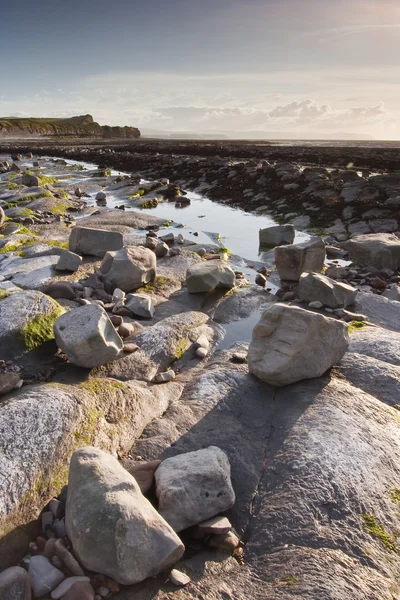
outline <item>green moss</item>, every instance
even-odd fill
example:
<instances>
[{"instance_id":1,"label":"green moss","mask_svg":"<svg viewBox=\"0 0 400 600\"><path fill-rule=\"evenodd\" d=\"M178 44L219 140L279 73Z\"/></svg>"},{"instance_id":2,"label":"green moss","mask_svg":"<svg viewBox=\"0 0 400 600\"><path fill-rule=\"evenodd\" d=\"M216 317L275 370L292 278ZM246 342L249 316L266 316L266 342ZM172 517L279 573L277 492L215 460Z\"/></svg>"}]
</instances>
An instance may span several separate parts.
<instances>
[{"instance_id":1,"label":"green moss","mask_svg":"<svg viewBox=\"0 0 400 600\"><path fill-rule=\"evenodd\" d=\"M70 205L60 200L60 201L56 203L56 205L51 208L51 211L53 214L64 215L70 206Z\"/></svg>"},{"instance_id":2,"label":"green moss","mask_svg":"<svg viewBox=\"0 0 400 600\"><path fill-rule=\"evenodd\" d=\"M139 198L143 196L147 191L146 189L141 187L138 191L133 194L129 196L130 199Z\"/></svg>"},{"instance_id":3,"label":"green moss","mask_svg":"<svg viewBox=\"0 0 400 600\"><path fill-rule=\"evenodd\" d=\"M52 246L57 247L68 250L69 246L69 245L68 241L50 240L45 240L45 243Z\"/></svg>"},{"instance_id":4,"label":"green moss","mask_svg":"<svg viewBox=\"0 0 400 600\"><path fill-rule=\"evenodd\" d=\"M36 242L36 238L29 238L31 239L19 240L14 243L11 243L7 244L0 249L0 254L4 254L10 252L14 252L19 249L23 246Z\"/></svg>"},{"instance_id":5,"label":"green moss","mask_svg":"<svg viewBox=\"0 0 400 600\"><path fill-rule=\"evenodd\" d=\"M9 183L7 187L9 191L10 190L16 189L18 188L18 184L14 182L10 182L12 183Z\"/></svg>"},{"instance_id":6,"label":"green moss","mask_svg":"<svg viewBox=\"0 0 400 600\"><path fill-rule=\"evenodd\" d=\"M28 208L24 208L19 210L19 216L29 216L35 213L34 212L34 211Z\"/></svg>"},{"instance_id":7,"label":"green moss","mask_svg":"<svg viewBox=\"0 0 400 600\"><path fill-rule=\"evenodd\" d=\"M1 289L0 290L0 300L1 300L9 296L11 294L5 290Z\"/></svg>"},{"instance_id":8,"label":"green moss","mask_svg":"<svg viewBox=\"0 0 400 600\"><path fill-rule=\"evenodd\" d=\"M59 181L57 178L48 176L39 176L38 179L40 188L41 187L43 187L48 184L49 185L55 185L59 183Z\"/></svg>"},{"instance_id":9,"label":"green moss","mask_svg":"<svg viewBox=\"0 0 400 600\"><path fill-rule=\"evenodd\" d=\"M53 325L57 318L64 313L64 309L61 307L57 308L55 307L53 311L45 315L38 315L34 317L24 325L21 332L22 340L25 346L28 350L32 350L44 343L54 338Z\"/></svg>"},{"instance_id":10,"label":"green moss","mask_svg":"<svg viewBox=\"0 0 400 600\"><path fill-rule=\"evenodd\" d=\"M170 227L173 223L173 221L171 220L167 221L166 221L162 223L162 227Z\"/></svg>"},{"instance_id":11,"label":"green moss","mask_svg":"<svg viewBox=\"0 0 400 600\"><path fill-rule=\"evenodd\" d=\"M395 552L397 552L397 548L395 542L388 532L377 522L375 517L371 514L363 514L362 518L364 522L364 528L373 536L381 540L381 541L388 550Z\"/></svg>"},{"instance_id":12,"label":"green moss","mask_svg":"<svg viewBox=\"0 0 400 600\"><path fill-rule=\"evenodd\" d=\"M396 504L400 506L400 489L398 488L392 488L394 489L390 489L389 492L391 497L391 501L395 504Z\"/></svg>"},{"instance_id":13,"label":"green moss","mask_svg":"<svg viewBox=\"0 0 400 600\"><path fill-rule=\"evenodd\" d=\"M142 203L140 207L140 208L144 209L148 209L155 208L158 206L158 200L154 198Z\"/></svg>"},{"instance_id":14,"label":"green moss","mask_svg":"<svg viewBox=\"0 0 400 600\"><path fill-rule=\"evenodd\" d=\"M60 197L64 199L69 199L69 194L66 192L62 192L61 194L60 192Z\"/></svg>"},{"instance_id":15,"label":"green moss","mask_svg":"<svg viewBox=\"0 0 400 600\"><path fill-rule=\"evenodd\" d=\"M90 379L86 381L79 385L89 392L98 395L96 394L104 393L108 388L115 389L125 389L124 384L116 380L104 379Z\"/></svg>"},{"instance_id":16,"label":"green moss","mask_svg":"<svg viewBox=\"0 0 400 600\"><path fill-rule=\"evenodd\" d=\"M297 583L298 583L298 578L294 576L286 576L288 577L281 578L280 581L288 585L293 585Z\"/></svg>"},{"instance_id":17,"label":"green moss","mask_svg":"<svg viewBox=\"0 0 400 600\"><path fill-rule=\"evenodd\" d=\"M358 330L362 329L366 327L366 325L364 322L358 321L351 321L348 326L348 333L350 334L355 331Z\"/></svg>"},{"instance_id":18,"label":"green moss","mask_svg":"<svg viewBox=\"0 0 400 600\"><path fill-rule=\"evenodd\" d=\"M154 280L148 283L141 287L139 291L145 293L158 295L156 294L162 294L163 292L168 290L171 283L171 280L166 277L162 276L156 276Z\"/></svg>"},{"instance_id":19,"label":"green moss","mask_svg":"<svg viewBox=\"0 0 400 600\"><path fill-rule=\"evenodd\" d=\"M47 191L37 194L34 193L30 195L27 195L19 198L14 202L28 202L47 197L52 198L53 194L49 191Z\"/></svg>"},{"instance_id":20,"label":"green moss","mask_svg":"<svg viewBox=\"0 0 400 600\"><path fill-rule=\"evenodd\" d=\"M30 236L34 237L38 237L37 234L33 233L30 229L24 226L23 226L19 229L18 234L32 235ZM30 209L25 209L28 210Z\"/></svg>"},{"instance_id":21,"label":"green moss","mask_svg":"<svg viewBox=\"0 0 400 600\"><path fill-rule=\"evenodd\" d=\"M185 338L181 338L177 343L174 350L173 358L175 361L180 359L189 347L190 343L189 339Z\"/></svg>"}]
</instances>

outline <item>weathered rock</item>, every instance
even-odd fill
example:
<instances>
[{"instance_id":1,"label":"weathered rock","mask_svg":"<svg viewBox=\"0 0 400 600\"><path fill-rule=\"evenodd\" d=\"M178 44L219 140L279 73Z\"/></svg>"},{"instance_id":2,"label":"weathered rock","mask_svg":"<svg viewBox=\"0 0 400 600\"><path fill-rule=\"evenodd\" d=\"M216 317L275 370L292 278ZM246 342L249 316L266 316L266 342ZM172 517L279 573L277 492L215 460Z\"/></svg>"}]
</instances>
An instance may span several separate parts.
<instances>
[{"instance_id":1,"label":"weathered rock","mask_svg":"<svg viewBox=\"0 0 400 600\"><path fill-rule=\"evenodd\" d=\"M174 380L176 376L175 372L171 369L168 369L170 370L160 373L158 373L154 378L154 382L157 383L166 383Z\"/></svg>"},{"instance_id":2,"label":"weathered rock","mask_svg":"<svg viewBox=\"0 0 400 600\"><path fill-rule=\"evenodd\" d=\"M289 244L293 244L295 236L295 230L294 225L290 224L284 225L278 225L259 230L259 241L260 245L267 246L272 248L277 246Z\"/></svg>"},{"instance_id":3,"label":"weathered rock","mask_svg":"<svg viewBox=\"0 0 400 600\"><path fill-rule=\"evenodd\" d=\"M134 334L135 330L135 327L133 323L122 323L118 328L118 334L122 337L120 338L125 338L130 336Z\"/></svg>"},{"instance_id":4,"label":"weathered rock","mask_svg":"<svg viewBox=\"0 0 400 600\"><path fill-rule=\"evenodd\" d=\"M104 574L123 584L132 584L137 583L170 567L182 556L184 549L183 544L170 527L141 493L136 481L112 456L92 447L86 447L75 452L71 460L69 477L66 516L67 531L75 552L81 562L87 569ZM103 526L98 527L99 518Z\"/></svg>"},{"instance_id":5,"label":"weathered rock","mask_svg":"<svg viewBox=\"0 0 400 600\"><path fill-rule=\"evenodd\" d=\"M211 534L226 534L231 530L232 526L229 520L225 517L216 516L208 520L198 524L198 529L200 533L204 535Z\"/></svg>"},{"instance_id":6,"label":"weathered rock","mask_svg":"<svg viewBox=\"0 0 400 600\"><path fill-rule=\"evenodd\" d=\"M176 569L172 569L170 573L169 578L171 582L172 583L178 587L182 587L186 585L190 582L190 577L184 573Z\"/></svg>"},{"instance_id":7,"label":"weathered rock","mask_svg":"<svg viewBox=\"0 0 400 600\"><path fill-rule=\"evenodd\" d=\"M323 275L316 273L304 273L300 276L299 287L299 294L300 300L308 303L318 301L324 305L333 308L345 307L354 304L358 290L349 285L335 281Z\"/></svg>"},{"instance_id":8,"label":"weathered rock","mask_svg":"<svg viewBox=\"0 0 400 600\"><path fill-rule=\"evenodd\" d=\"M104 277L104 283L107 290L111 293L117 287L126 292L131 292L148 283L154 279L156 272L156 258L154 254L150 249L142 247L130 247L119 250L114 257L111 266Z\"/></svg>"},{"instance_id":9,"label":"weathered rock","mask_svg":"<svg viewBox=\"0 0 400 600\"><path fill-rule=\"evenodd\" d=\"M157 245L154 250L154 252L157 258L162 258L166 256L168 254L169 250L169 246L164 242L158 244Z\"/></svg>"},{"instance_id":10,"label":"weathered rock","mask_svg":"<svg viewBox=\"0 0 400 600\"><path fill-rule=\"evenodd\" d=\"M138 484L142 493L145 494L150 491L155 479L154 478L155 472L161 463L160 459L147 462L128 460L122 460L122 466L134 477Z\"/></svg>"},{"instance_id":11,"label":"weathered rock","mask_svg":"<svg viewBox=\"0 0 400 600\"><path fill-rule=\"evenodd\" d=\"M358 292L357 299L355 305L355 310L367 316L369 321L387 329L395 331L400 331L400 302L375 294L362 292Z\"/></svg>"},{"instance_id":12,"label":"weathered rock","mask_svg":"<svg viewBox=\"0 0 400 600\"><path fill-rule=\"evenodd\" d=\"M17 566L15 567L11 567L0 573L0 596L1 600L31 600L31 585L29 577L25 569L21 567Z\"/></svg>"},{"instance_id":13,"label":"weathered rock","mask_svg":"<svg viewBox=\"0 0 400 600\"><path fill-rule=\"evenodd\" d=\"M57 346L68 356L69 362L85 368L90 368L102 365L116 358L123 347L122 340L115 330L105 310L96 304L92 304L71 310L60 317L54 324L54 330Z\"/></svg>"},{"instance_id":14,"label":"weathered rock","mask_svg":"<svg viewBox=\"0 0 400 600\"><path fill-rule=\"evenodd\" d=\"M64 596L63 600L95 600L95 593L90 583L84 582L76 582L69 588L68 592Z\"/></svg>"},{"instance_id":15,"label":"weathered rock","mask_svg":"<svg viewBox=\"0 0 400 600\"><path fill-rule=\"evenodd\" d=\"M36 598L40 598L51 593L65 578L65 576L62 571L53 566L45 556L38 555L36 556L32 556L30 560L28 573L30 578L34 596Z\"/></svg>"},{"instance_id":16,"label":"weathered rock","mask_svg":"<svg viewBox=\"0 0 400 600\"><path fill-rule=\"evenodd\" d=\"M307 272L319 273L323 269L325 258L325 246L320 237L314 237L309 240L302 243L285 246L280 246L275 249L275 260L278 273L281 280L285 280L298 281L302 273Z\"/></svg>"},{"instance_id":17,"label":"weathered rock","mask_svg":"<svg viewBox=\"0 0 400 600\"><path fill-rule=\"evenodd\" d=\"M82 257L72 252L68 251L64 251L60 256L60 258L55 268L58 271L67 271L74 272L78 269L82 262Z\"/></svg>"},{"instance_id":18,"label":"weathered rock","mask_svg":"<svg viewBox=\"0 0 400 600\"><path fill-rule=\"evenodd\" d=\"M28 187L38 187L39 185L39 180L37 176L26 173L24 173L22 177L22 184Z\"/></svg>"},{"instance_id":19,"label":"weathered rock","mask_svg":"<svg viewBox=\"0 0 400 600\"><path fill-rule=\"evenodd\" d=\"M59 304L41 292L35 291L21 291L4 298L0 303L0 359L9 360L19 357L49 340L54 338L52 323L64 312Z\"/></svg>"},{"instance_id":20,"label":"weathered rock","mask_svg":"<svg viewBox=\"0 0 400 600\"><path fill-rule=\"evenodd\" d=\"M209 547L217 548L224 551L232 553L239 544L239 540L237 536L232 532L228 532L228 533L212 535L208 543Z\"/></svg>"},{"instance_id":21,"label":"weathered rock","mask_svg":"<svg viewBox=\"0 0 400 600\"><path fill-rule=\"evenodd\" d=\"M154 303L151 297L146 294L136 293L138 294L128 294L125 301L125 307L135 316L149 319L153 317L155 310Z\"/></svg>"},{"instance_id":22,"label":"weathered rock","mask_svg":"<svg viewBox=\"0 0 400 600\"><path fill-rule=\"evenodd\" d=\"M382 295L390 300L400 301L400 286L398 285L393 285L388 289L383 292Z\"/></svg>"},{"instance_id":23,"label":"weathered rock","mask_svg":"<svg viewBox=\"0 0 400 600\"><path fill-rule=\"evenodd\" d=\"M51 593L51 598L54 600L59 600L64 597L67 592L75 583L80 582L90 582L89 577L83 576L72 576L74 577L69 577L63 580Z\"/></svg>"},{"instance_id":24,"label":"weathered rock","mask_svg":"<svg viewBox=\"0 0 400 600\"><path fill-rule=\"evenodd\" d=\"M95 256L99 257L103 257L107 251L115 251L121 249L123 246L123 237L121 233L117 232L100 229L94 229L83 227L74 227L71 232L69 239L69 250L78 254Z\"/></svg>"},{"instance_id":25,"label":"weathered rock","mask_svg":"<svg viewBox=\"0 0 400 600\"><path fill-rule=\"evenodd\" d=\"M346 242L346 248L349 254L350 259L356 264L368 266L372 266L378 269L386 268L395 269L400 268L400 239L393 234L378 233L380 234L362 235L358 236Z\"/></svg>"},{"instance_id":26,"label":"weathered rock","mask_svg":"<svg viewBox=\"0 0 400 600\"><path fill-rule=\"evenodd\" d=\"M212 261L192 265L187 271L186 278L187 288L189 293L194 293L209 292L221 288L231 289L235 284L235 273L228 265Z\"/></svg>"},{"instance_id":27,"label":"weathered rock","mask_svg":"<svg viewBox=\"0 0 400 600\"><path fill-rule=\"evenodd\" d=\"M9 372L4 373L0 373L0 396L4 395L8 393L14 389L19 387L22 383L21 379L17 373Z\"/></svg>"},{"instance_id":28,"label":"weathered rock","mask_svg":"<svg viewBox=\"0 0 400 600\"><path fill-rule=\"evenodd\" d=\"M55 281L57 282L50 283L45 289L45 294L55 299L63 299L74 300L76 297L76 292L71 282Z\"/></svg>"},{"instance_id":29,"label":"weathered rock","mask_svg":"<svg viewBox=\"0 0 400 600\"><path fill-rule=\"evenodd\" d=\"M230 478L230 464L226 455L219 447L211 446L204 449L179 455L162 462L155 474L156 482L156 489L160 513L175 531L180 531L214 516L232 507L235 501L235 497Z\"/></svg>"},{"instance_id":30,"label":"weathered rock","mask_svg":"<svg viewBox=\"0 0 400 600\"><path fill-rule=\"evenodd\" d=\"M279 386L287 385L303 379L319 377L340 360L348 347L349 341L346 325L340 322L316 313L307 311L298 307L281 304L274 304L264 312L259 323L255 326L248 354L249 371L264 381L272 385Z\"/></svg>"}]
</instances>

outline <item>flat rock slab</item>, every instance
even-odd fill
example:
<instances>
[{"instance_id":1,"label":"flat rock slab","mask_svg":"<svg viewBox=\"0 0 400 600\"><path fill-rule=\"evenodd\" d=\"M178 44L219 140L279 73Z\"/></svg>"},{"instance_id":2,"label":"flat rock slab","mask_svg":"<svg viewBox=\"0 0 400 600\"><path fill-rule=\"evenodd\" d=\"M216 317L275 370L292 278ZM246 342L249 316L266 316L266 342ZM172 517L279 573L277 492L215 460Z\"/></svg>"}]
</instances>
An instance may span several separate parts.
<instances>
[{"instance_id":1,"label":"flat rock slab","mask_svg":"<svg viewBox=\"0 0 400 600\"><path fill-rule=\"evenodd\" d=\"M382 296L371 293L359 292L354 306L354 310L359 313L366 315L368 317L369 321L386 329L394 331L400 331L400 302L388 299Z\"/></svg>"},{"instance_id":2,"label":"flat rock slab","mask_svg":"<svg viewBox=\"0 0 400 600\"><path fill-rule=\"evenodd\" d=\"M81 227L75 227L71 232L69 240L69 248L72 253L102 257L108 251L113 251L118 250L123 247L123 236L118 232L114 232L101 229L95 229L79 226Z\"/></svg>"}]
</instances>

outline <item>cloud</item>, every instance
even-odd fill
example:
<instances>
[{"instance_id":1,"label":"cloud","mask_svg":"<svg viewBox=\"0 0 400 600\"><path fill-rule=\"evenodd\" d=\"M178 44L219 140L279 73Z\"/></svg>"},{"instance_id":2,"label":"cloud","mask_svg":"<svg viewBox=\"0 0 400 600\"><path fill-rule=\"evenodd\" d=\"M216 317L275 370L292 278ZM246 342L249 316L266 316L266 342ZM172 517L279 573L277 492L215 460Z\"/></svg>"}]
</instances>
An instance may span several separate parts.
<instances>
[{"instance_id":1,"label":"cloud","mask_svg":"<svg viewBox=\"0 0 400 600\"><path fill-rule=\"evenodd\" d=\"M293 102L284 106L278 106L269 113L269 117L275 118L290 117L296 117L297 119L321 117L327 114L330 110L328 105L319 106L314 100L305 100L300 102Z\"/></svg>"}]
</instances>

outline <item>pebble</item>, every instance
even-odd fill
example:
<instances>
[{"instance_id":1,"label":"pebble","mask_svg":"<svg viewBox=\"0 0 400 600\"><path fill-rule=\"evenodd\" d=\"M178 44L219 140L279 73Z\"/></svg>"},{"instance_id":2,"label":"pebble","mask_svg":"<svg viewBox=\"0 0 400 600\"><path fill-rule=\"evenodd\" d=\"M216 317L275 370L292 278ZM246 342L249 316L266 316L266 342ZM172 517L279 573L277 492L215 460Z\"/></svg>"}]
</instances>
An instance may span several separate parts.
<instances>
[{"instance_id":1,"label":"pebble","mask_svg":"<svg viewBox=\"0 0 400 600\"><path fill-rule=\"evenodd\" d=\"M109 588L102 586L103 587L99 587L96 591L96 594L100 596L101 598L105 598L110 592Z\"/></svg>"},{"instance_id":2,"label":"pebble","mask_svg":"<svg viewBox=\"0 0 400 600\"><path fill-rule=\"evenodd\" d=\"M239 363L239 364L248 362L247 361L247 354L245 353L238 352L234 352L231 358L232 362Z\"/></svg>"},{"instance_id":3,"label":"pebble","mask_svg":"<svg viewBox=\"0 0 400 600\"><path fill-rule=\"evenodd\" d=\"M239 538L231 531L225 534L215 535L211 536L207 544L211 547L231 552L239 545Z\"/></svg>"},{"instance_id":4,"label":"pebble","mask_svg":"<svg viewBox=\"0 0 400 600\"><path fill-rule=\"evenodd\" d=\"M312 301L314 302L310 302L308 305L309 308L320 309L324 306L322 302L318 301Z\"/></svg>"},{"instance_id":5,"label":"pebble","mask_svg":"<svg viewBox=\"0 0 400 600\"><path fill-rule=\"evenodd\" d=\"M41 518L41 527L43 532L45 532L47 526L51 526L52 525L54 520L54 516L52 512L51 511L47 511L42 513Z\"/></svg>"},{"instance_id":6,"label":"pebble","mask_svg":"<svg viewBox=\"0 0 400 600\"><path fill-rule=\"evenodd\" d=\"M157 374L154 378L153 381L156 383L164 383L169 382L175 379L176 376L174 371L170 368L168 371L161 373Z\"/></svg>"},{"instance_id":7,"label":"pebble","mask_svg":"<svg viewBox=\"0 0 400 600\"><path fill-rule=\"evenodd\" d=\"M86 582L76 582L69 588L68 592L64 596L63 600L94 600L95 596L94 590L90 583Z\"/></svg>"},{"instance_id":8,"label":"pebble","mask_svg":"<svg viewBox=\"0 0 400 600\"><path fill-rule=\"evenodd\" d=\"M65 504L59 500L55 498L49 502L48 508L53 514L56 519L58 519L64 516L65 510Z\"/></svg>"},{"instance_id":9,"label":"pebble","mask_svg":"<svg viewBox=\"0 0 400 600\"><path fill-rule=\"evenodd\" d=\"M128 344L124 344L123 349L124 352L131 353L136 352L139 348L136 344L130 343L126 343Z\"/></svg>"},{"instance_id":10,"label":"pebble","mask_svg":"<svg viewBox=\"0 0 400 600\"><path fill-rule=\"evenodd\" d=\"M189 576L182 572L176 569L173 569L170 573L169 578L171 582L172 583L176 586L180 586L181 587L186 585L191 581Z\"/></svg>"},{"instance_id":11,"label":"pebble","mask_svg":"<svg viewBox=\"0 0 400 600\"><path fill-rule=\"evenodd\" d=\"M39 598L50 593L65 579L65 575L60 570L53 566L45 556L38 555L31 558L28 571L33 591L35 597Z\"/></svg>"},{"instance_id":12,"label":"pebble","mask_svg":"<svg viewBox=\"0 0 400 600\"><path fill-rule=\"evenodd\" d=\"M59 600L64 597L67 592L71 586L78 582L90 582L89 577L83 576L76 576L72 577L68 577L63 581L52 591L51 596L52 600Z\"/></svg>"},{"instance_id":13,"label":"pebble","mask_svg":"<svg viewBox=\"0 0 400 600\"><path fill-rule=\"evenodd\" d=\"M184 236L182 234L178 234L176 238L176 242L179 244L184 244L185 240L184 241Z\"/></svg>"},{"instance_id":14,"label":"pebble","mask_svg":"<svg viewBox=\"0 0 400 600\"><path fill-rule=\"evenodd\" d=\"M202 248L200 248L197 250L197 254L201 257L205 256L207 252L206 253L206 249Z\"/></svg>"},{"instance_id":15,"label":"pebble","mask_svg":"<svg viewBox=\"0 0 400 600\"><path fill-rule=\"evenodd\" d=\"M255 283L260 286L265 288L267 280L265 276L260 273L258 273L255 279Z\"/></svg>"},{"instance_id":16,"label":"pebble","mask_svg":"<svg viewBox=\"0 0 400 600\"><path fill-rule=\"evenodd\" d=\"M198 529L204 534L227 534L231 530L232 526L230 522L226 517L217 516L213 518L198 524Z\"/></svg>"},{"instance_id":17,"label":"pebble","mask_svg":"<svg viewBox=\"0 0 400 600\"><path fill-rule=\"evenodd\" d=\"M118 327L123 323L123 319L122 316L113 314L109 316L109 317L114 326Z\"/></svg>"},{"instance_id":18,"label":"pebble","mask_svg":"<svg viewBox=\"0 0 400 600\"><path fill-rule=\"evenodd\" d=\"M201 347L196 350L196 356L201 359L204 359L208 354L209 350L203 347Z\"/></svg>"},{"instance_id":19,"label":"pebble","mask_svg":"<svg viewBox=\"0 0 400 600\"><path fill-rule=\"evenodd\" d=\"M133 324L131 323L122 323L118 328L118 334L123 338L129 337L129 336L134 334L135 328Z\"/></svg>"}]
</instances>

